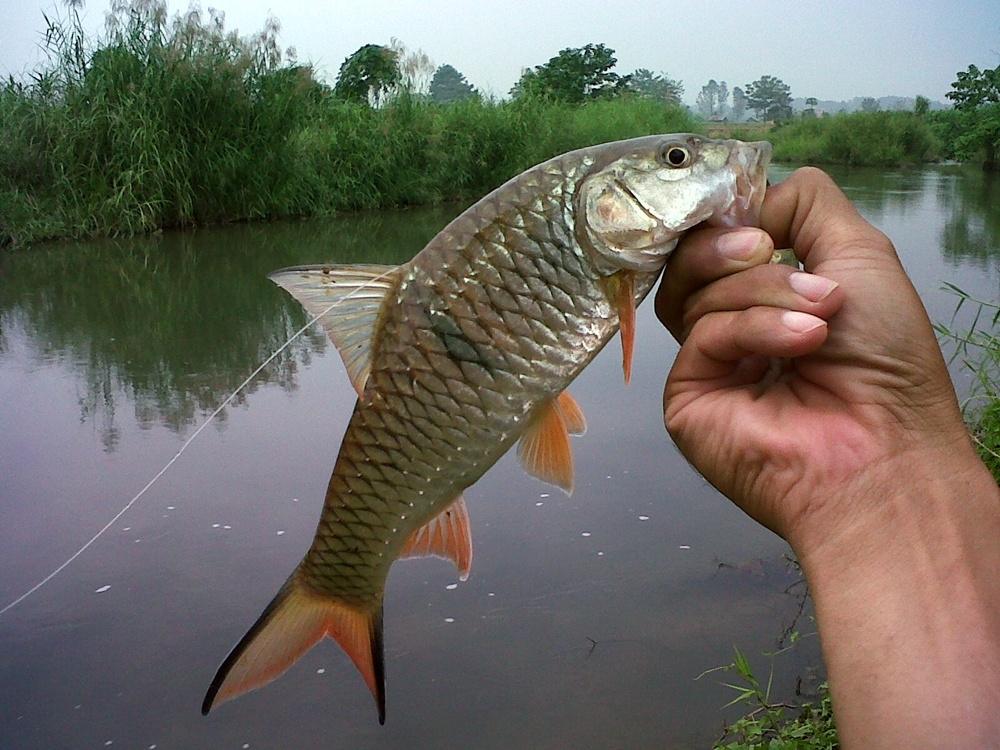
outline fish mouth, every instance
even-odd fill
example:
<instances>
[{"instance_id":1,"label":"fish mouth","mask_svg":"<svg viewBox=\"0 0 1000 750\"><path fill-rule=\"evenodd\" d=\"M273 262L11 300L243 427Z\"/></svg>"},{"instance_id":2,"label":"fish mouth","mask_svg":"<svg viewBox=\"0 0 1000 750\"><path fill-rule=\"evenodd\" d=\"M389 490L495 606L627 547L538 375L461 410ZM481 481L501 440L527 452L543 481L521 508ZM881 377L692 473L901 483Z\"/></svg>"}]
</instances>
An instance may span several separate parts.
<instances>
[{"instance_id":1,"label":"fish mouth","mask_svg":"<svg viewBox=\"0 0 1000 750\"><path fill-rule=\"evenodd\" d=\"M734 197L732 203L721 213L709 220L710 224L732 227L741 226L758 226L761 207L767 185L767 170L773 149L769 142L763 141L745 143L734 141L728 164L734 175Z\"/></svg>"}]
</instances>

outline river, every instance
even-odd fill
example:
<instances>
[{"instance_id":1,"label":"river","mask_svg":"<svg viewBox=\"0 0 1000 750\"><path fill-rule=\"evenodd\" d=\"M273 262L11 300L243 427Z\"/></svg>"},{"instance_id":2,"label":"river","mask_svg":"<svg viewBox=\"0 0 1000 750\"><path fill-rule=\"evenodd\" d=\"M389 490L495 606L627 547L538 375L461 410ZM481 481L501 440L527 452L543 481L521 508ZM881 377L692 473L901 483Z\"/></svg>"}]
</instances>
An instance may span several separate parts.
<instances>
[{"instance_id":1,"label":"river","mask_svg":"<svg viewBox=\"0 0 1000 750\"><path fill-rule=\"evenodd\" d=\"M572 498L525 475L509 454L467 492L475 552L471 578L460 584L450 563L412 559L395 564L385 598L388 723L379 728L370 694L336 646L323 642L275 683L201 717L199 704L219 662L265 606L310 543L333 461L355 399L338 356L321 333L309 330L244 390L143 496L58 575L0 618L0 744L1 748L422 748L707 747L739 709L721 709L733 696L720 674L697 675L730 660L737 645L763 676L785 630L796 627L803 635L795 649L775 658L777 694L815 689L818 646L811 620L799 616L804 592L782 541L746 518L693 471L665 435L659 409L664 378L677 349L645 304L640 310L632 386L623 386L616 342L587 369L572 389L588 418L589 432L574 441L577 471ZM307 319L297 305L264 277L279 266L319 262L399 262L407 259L459 210L454 206L309 221L213 228L133 240L54 244L0 257L0 608L17 597L81 549L159 471L230 392ZM831 170L861 211L892 238L933 319L947 323L957 302L943 281L995 301L1000 281L1000 182L971 169L943 167L909 171ZM964 391L969 376L955 368L955 379ZM779 165L771 174L778 181L791 170Z\"/></svg>"}]
</instances>

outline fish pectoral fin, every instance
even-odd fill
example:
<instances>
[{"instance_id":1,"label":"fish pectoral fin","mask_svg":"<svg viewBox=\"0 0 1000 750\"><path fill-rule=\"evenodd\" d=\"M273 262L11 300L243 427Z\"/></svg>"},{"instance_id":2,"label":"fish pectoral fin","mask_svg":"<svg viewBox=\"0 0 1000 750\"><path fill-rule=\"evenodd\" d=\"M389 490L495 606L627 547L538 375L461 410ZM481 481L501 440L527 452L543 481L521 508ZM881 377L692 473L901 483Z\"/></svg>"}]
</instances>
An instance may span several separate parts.
<instances>
[{"instance_id":1,"label":"fish pectoral fin","mask_svg":"<svg viewBox=\"0 0 1000 750\"><path fill-rule=\"evenodd\" d=\"M362 398L370 370L373 346L379 327L380 315L386 296L396 289L400 273L400 266L362 265L316 265L287 268L271 273L268 278L284 289L302 305L310 316L316 316L340 354L355 390Z\"/></svg>"},{"instance_id":2,"label":"fish pectoral fin","mask_svg":"<svg viewBox=\"0 0 1000 750\"><path fill-rule=\"evenodd\" d=\"M580 406L573 396L568 391L564 391L556 398L556 403L565 423L567 431L570 435L585 435L587 428L586 419Z\"/></svg>"},{"instance_id":3,"label":"fish pectoral fin","mask_svg":"<svg viewBox=\"0 0 1000 750\"><path fill-rule=\"evenodd\" d=\"M518 457L524 469L530 474L544 481L559 487L569 494L573 492L574 476L573 460L566 421L557 398L543 408L522 434L518 446Z\"/></svg>"},{"instance_id":4,"label":"fish pectoral fin","mask_svg":"<svg viewBox=\"0 0 1000 750\"><path fill-rule=\"evenodd\" d=\"M202 713L206 715L215 706L266 684L281 675L324 636L329 636L337 642L356 666L372 693L378 708L380 723L384 723L385 709L383 646L382 633L382 608L379 602L376 611L367 611L307 590L295 581L294 575L281 589L256 622L222 663L208 690L202 705Z\"/></svg>"},{"instance_id":5,"label":"fish pectoral fin","mask_svg":"<svg viewBox=\"0 0 1000 750\"><path fill-rule=\"evenodd\" d=\"M624 378L626 384L630 383L635 336L635 273L628 270L623 270L604 278L604 286L608 299L618 314L620 335L622 347L622 359Z\"/></svg>"},{"instance_id":6,"label":"fish pectoral fin","mask_svg":"<svg viewBox=\"0 0 1000 750\"><path fill-rule=\"evenodd\" d=\"M400 559L432 556L452 560L458 569L460 580L467 580L471 569L472 553L471 528L468 511L463 497L460 493L446 508L425 524L410 535L400 555Z\"/></svg>"}]
</instances>

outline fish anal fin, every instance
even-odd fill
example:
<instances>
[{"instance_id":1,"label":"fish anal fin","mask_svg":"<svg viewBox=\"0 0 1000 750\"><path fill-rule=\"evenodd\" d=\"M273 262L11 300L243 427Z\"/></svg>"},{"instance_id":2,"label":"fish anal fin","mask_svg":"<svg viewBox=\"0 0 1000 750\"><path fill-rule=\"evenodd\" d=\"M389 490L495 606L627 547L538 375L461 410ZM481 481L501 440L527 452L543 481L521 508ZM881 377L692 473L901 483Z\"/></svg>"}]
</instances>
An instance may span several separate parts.
<instances>
[{"instance_id":1,"label":"fish anal fin","mask_svg":"<svg viewBox=\"0 0 1000 750\"><path fill-rule=\"evenodd\" d=\"M518 457L525 471L541 480L560 487L568 494L572 494L574 481L573 461L566 422L558 405L557 400L553 400L538 413L522 434L518 447Z\"/></svg>"},{"instance_id":2,"label":"fish anal fin","mask_svg":"<svg viewBox=\"0 0 1000 750\"><path fill-rule=\"evenodd\" d=\"M356 666L376 701L380 723L384 723L385 704L381 604L372 612L308 591L292 577L281 589L256 622L223 662L211 684L202 705L202 713L206 714L217 705L263 686L283 673L325 636L333 637Z\"/></svg>"},{"instance_id":3,"label":"fish anal fin","mask_svg":"<svg viewBox=\"0 0 1000 750\"><path fill-rule=\"evenodd\" d=\"M400 267L373 265L316 265L286 268L272 273L267 277L284 289L301 304L311 317L320 316L319 321L340 354L355 390L362 398L370 369L374 343L378 332L383 300L397 288Z\"/></svg>"},{"instance_id":4,"label":"fish anal fin","mask_svg":"<svg viewBox=\"0 0 1000 750\"><path fill-rule=\"evenodd\" d=\"M409 558L435 556L450 560L455 564L461 581L467 580L471 569L472 553L471 528L468 511L463 496L460 494L442 511L421 527L412 532L401 553L400 558Z\"/></svg>"},{"instance_id":5,"label":"fish anal fin","mask_svg":"<svg viewBox=\"0 0 1000 750\"><path fill-rule=\"evenodd\" d=\"M567 432L571 435L581 435L585 434L587 429L586 420L582 410L578 403L568 391L564 391L555 399L566 426Z\"/></svg>"}]
</instances>

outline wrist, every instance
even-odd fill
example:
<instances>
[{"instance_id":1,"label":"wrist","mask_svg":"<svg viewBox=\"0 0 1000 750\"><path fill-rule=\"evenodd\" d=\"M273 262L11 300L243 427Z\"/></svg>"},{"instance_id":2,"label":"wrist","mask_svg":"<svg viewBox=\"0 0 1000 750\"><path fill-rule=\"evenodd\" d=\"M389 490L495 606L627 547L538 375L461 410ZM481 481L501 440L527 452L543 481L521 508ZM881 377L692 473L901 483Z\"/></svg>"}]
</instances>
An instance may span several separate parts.
<instances>
[{"instance_id":1,"label":"wrist","mask_svg":"<svg viewBox=\"0 0 1000 750\"><path fill-rule=\"evenodd\" d=\"M941 549L944 544L965 546L972 541L984 537L992 541L991 548L1000 549L1000 489L965 437L959 444L944 444L933 449L904 452L861 470L855 476L829 491L840 495L838 503L814 503L815 512L802 514L787 531L787 539L802 563L818 572L830 571L834 575L871 564L884 564L885 558L904 558L923 550Z\"/></svg>"},{"instance_id":2,"label":"wrist","mask_svg":"<svg viewBox=\"0 0 1000 750\"><path fill-rule=\"evenodd\" d=\"M867 483L846 488L854 516L837 524L804 526L791 539L811 588L842 741L846 747L964 747L985 746L999 729L995 709L1000 696L1000 565L1000 491L991 475L970 449L962 455L912 456L906 462L889 461L871 472Z\"/></svg>"}]
</instances>

